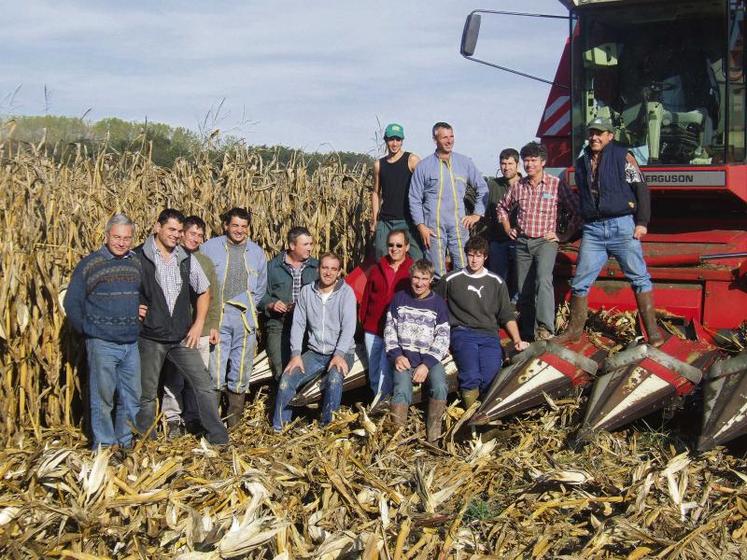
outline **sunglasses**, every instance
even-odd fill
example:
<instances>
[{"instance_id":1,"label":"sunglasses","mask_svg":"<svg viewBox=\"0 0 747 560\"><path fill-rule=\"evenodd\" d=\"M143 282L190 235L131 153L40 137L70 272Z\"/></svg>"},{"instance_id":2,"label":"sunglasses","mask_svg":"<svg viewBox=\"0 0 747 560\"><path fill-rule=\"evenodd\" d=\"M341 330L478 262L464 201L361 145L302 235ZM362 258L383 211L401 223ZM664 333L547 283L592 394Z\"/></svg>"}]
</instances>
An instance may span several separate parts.
<instances>
[{"instance_id":1,"label":"sunglasses","mask_svg":"<svg viewBox=\"0 0 747 560\"><path fill-rule=\"evenodd\" d=\"M404 247L404 244L396 243L388 243L388 247L391 248L400 248Z\"/></svg>"}]
</instances>

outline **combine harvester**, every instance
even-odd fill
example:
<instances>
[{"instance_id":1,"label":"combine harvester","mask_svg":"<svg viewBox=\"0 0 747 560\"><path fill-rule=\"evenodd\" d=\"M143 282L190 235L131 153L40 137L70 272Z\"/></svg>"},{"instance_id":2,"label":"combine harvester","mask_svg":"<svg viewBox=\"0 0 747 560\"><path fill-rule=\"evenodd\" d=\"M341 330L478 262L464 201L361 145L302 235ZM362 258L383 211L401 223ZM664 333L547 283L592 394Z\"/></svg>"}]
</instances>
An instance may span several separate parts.
<instances>
[{"instance_id":1,"label":"combine harvester","mask_svg":"<svg viewBox=\"0 0 747 560\"><path fill-rule=\"evenodd\" d=\"M704 417L697 449L706 450L747 432L747 354L728 359L718 347L747 320L747 168L746 155L747 105L744 68L745 42L745 2L741 0L559 0L569 11L568 16L477 10L467 16L460 53L468 59L552 85L537 134L549 150L548 167L557 169L573 187L575 157L584 146L587 123L598 116L613 119L617 140L628 146L638 161L652 193L652 218L643 249L655 287L656 308L681 327L681 336L671 335L659 349L641 343L611 356L584 337L581 342L562 348L550 342L535 343L501 372L470 422L481 425L544 403L546 398L591 386L591 394L579 437L582 441L601 429L611 430L668 406L674 399L692 395L698 385L704 385ZM482 15L523 18L532 26L540 18L568 19L570 32L553 82L475 57ZM588 297L590 309L635 310L634 294L615 261L608 262ZM558 298L567 298L578 252L579 241L561 249L554 271Z\"/></svg>"}]
</instances>

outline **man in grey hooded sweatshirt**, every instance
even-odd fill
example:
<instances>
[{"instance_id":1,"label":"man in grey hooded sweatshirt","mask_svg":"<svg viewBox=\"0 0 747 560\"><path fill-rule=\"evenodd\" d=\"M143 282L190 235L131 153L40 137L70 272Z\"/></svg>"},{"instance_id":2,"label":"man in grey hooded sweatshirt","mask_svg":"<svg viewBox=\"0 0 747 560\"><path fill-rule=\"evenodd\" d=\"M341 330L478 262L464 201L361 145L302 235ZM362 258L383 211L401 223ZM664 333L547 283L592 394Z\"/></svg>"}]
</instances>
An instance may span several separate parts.
<instances>
[{"instance_id":1,"label":"man in grey hooded sweatshirt","mask_svg":"<svg viewBox=\"0 0 747 560\"><path fill-rule=\"evenodd\" d=\"M342 380L352 366L355 359L356 299L352 288L341 279L341 259L333 253L326 253L320 257L319 280L302 288L294 310L291 332L291 359L284 370L279 384L273 420L273 428L278 432L292 419L292 410L289 405L299 388L326 372L323 384L323 404L320 422L323 426L331 421L333 412L339 409L342 393ZM301 354L304 334L308 334L308 350Z\"/></svg>"}]
</instances>

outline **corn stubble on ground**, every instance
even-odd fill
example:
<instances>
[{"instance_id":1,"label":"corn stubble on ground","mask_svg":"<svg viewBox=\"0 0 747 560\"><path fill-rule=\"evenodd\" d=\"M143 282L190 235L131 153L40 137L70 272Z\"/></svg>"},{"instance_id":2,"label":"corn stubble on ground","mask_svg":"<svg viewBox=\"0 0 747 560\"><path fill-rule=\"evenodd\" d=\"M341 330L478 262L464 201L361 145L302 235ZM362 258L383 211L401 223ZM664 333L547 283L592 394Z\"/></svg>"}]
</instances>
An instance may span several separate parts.
<instances>
[{"instance_id":1,"label":"corn stubble on ground","mask_svg":"<svg viewBox=\"0 0 747 560\"><path fill-rule=\"evenodd\" d=\"M106 218L122 209L147 229L163 206L173 205L204 216L213 232L218 230L218 213L231 205L247 205L255 212L251 235L272 254L280 249L287 229L300 222L310 226L322 250L334 249L345 255L347 268L360 261L368 217L367 196L370 181L365 169L348 170L333 162L312 173L299 161L282 168L239 149L219 161L180 161L171 169L160 169L138 154L88 157L81 153L60 164L29 147L21 152L0 144L0 311L1 420L0 444L0 557L7 558L441 558L747 558L747 464L721 448L694 458L675 435L631 429L599 436L578 452L565 445L580 421L584 397L566 399L503 422L486 443L461 440L464 411L454 402L447 411L444 436L438 448L424 444L423 414L413 408L407 428L391 434L384 418L368 418L363 407L345 407L324 431L302 419L280 435L268 429L266 393L250 404L229 448L217 451L186 435L174 441L142 441L124 458L88 451L79 427L86 376L80 340L69 333L59 307L59 295L78 259L98 245ZM636 334L629 317L597 317L604 330L615 328L624 342Z\"/></svg>"}]
</instances>

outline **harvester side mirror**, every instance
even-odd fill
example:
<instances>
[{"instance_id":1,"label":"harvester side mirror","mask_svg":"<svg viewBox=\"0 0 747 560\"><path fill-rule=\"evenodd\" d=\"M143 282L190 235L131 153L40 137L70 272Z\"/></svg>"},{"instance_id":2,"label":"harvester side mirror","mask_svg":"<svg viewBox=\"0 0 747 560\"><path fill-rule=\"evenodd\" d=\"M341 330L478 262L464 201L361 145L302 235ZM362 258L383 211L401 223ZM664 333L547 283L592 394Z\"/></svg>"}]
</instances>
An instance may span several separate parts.
<instances>
[{"instance_id":1,"label":"harvester side mirror","mask_svg":"<svg viewBox=\"0 0 747 560\"><path fill-rule=\"evenodd\" d=\"M481 15L476 13L470 13L466 20L463 31L460 50L462 56L469 57L473 56L475 52L481 24Z\"/></svg>"},{"instance_id":2,"label":"harvester side mirror","mask_svg":"<svg viewBox=\"0 0 747 560\"><path fill-rule=\"evenodd\" d=\"M527 78L551 85L556 85L564 89L570 89L568 85L561 84L504 66L493 63L486 60L482 60L474 57L481 25L481 14L487 14L501 16L516 16L534 18L554 19L561 20L569 20L573 16L565 16L514 12L490 10L475 10L468 15L464 26L460 48L461 55L472 61Z\"/></svg>"}]
</instances>

